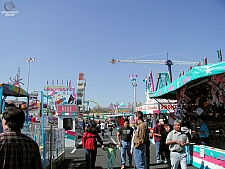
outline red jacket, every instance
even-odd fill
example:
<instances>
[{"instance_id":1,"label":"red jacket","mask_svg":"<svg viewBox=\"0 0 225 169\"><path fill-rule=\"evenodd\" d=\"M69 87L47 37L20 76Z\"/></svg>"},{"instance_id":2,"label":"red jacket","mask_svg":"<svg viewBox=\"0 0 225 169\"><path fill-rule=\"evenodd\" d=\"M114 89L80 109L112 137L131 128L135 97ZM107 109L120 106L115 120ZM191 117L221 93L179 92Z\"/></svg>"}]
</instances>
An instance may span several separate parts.
<instances>
[{"instance_id":1,"label":"red jacket","mask_svg":"<svg viewBox=\"0 0 225 169\"><path fill-rule=\"evenodd\" d=\"M91 133L85 132L82 138L82 144L85 149L90 150L97 150L97 140L102 146L103 144L103 142L101 138L98 134L99 133Z\"/></svg>"}]
</instances>

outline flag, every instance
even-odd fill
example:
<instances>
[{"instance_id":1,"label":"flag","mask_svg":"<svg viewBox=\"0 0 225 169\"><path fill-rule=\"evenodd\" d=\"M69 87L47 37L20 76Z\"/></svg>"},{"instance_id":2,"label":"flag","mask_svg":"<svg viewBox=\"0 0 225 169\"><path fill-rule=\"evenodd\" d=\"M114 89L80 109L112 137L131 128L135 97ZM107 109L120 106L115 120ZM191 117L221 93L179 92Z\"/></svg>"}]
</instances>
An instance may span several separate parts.
<instances>
[{"instance_id":1,"label":"flag","mask_svg":"<svg viewBox=\"0 0 225 169\"><path fill-rule=\"evenodd\" d=\"M146 89L148 89L148 84L147 75L145 79L143 79L143 81L145 84Z\"/></svg>"},{"instance_id":2,"label":"flag","mask_svg":"<svg viewBox=\"0 0 225 169\"><path fill-rule=\"evenodd\" d=\"M148 79L149 77L148 81L149 79L148 85L152 85L150 86L149 87L151 92L154 92L154 84L152 75L152 71L150 71L149 75Z\"/></svg>"},{"instance_id":3,"label":"flag","mask_svg":"<svg viewBox=\"0 0 225 169\"><path fill-rule=\"evenodd\" d=\"M68 83L68 88L72 87L71 86L71 80L69 80Z\"/></svg>"},{"instance_id":4,"label":"flag","mask_svg":"<svg viewBox=\"0 0 225 169\"><path fill-rule=\"evenodd\" d=\"M221 49L219 50L217 50L218 58L220 63L222 60L222 53Z\"/></svg>"},{"instance_id":5,"label":"flag","mask_svg":"<svg viewBox=\"0 0 225 169\"><path fill-rule=\"evenodd\" d=\"M115 105L111 103L109 106L109 108L113 111L117 110L116 109Z\"/></svg>"},{"instance_id":6,"label":"flag","mask_svg":"<svg viewBox=\"0 0 225 169\"><path fill-rule=\"evenodd\" d=\"M73 91L74 102L76 102L76 95L75 88L74 86Z\"/></svg>"},{"instance_id":7,"label":"flag","mask_svg":"<svg viewBox=\"0 0 225 169\"><path fill-rule=\"evenodd\" d=\"M203 65L207 65L207 58L203 58Z\"/></svg>"}]
</instances>

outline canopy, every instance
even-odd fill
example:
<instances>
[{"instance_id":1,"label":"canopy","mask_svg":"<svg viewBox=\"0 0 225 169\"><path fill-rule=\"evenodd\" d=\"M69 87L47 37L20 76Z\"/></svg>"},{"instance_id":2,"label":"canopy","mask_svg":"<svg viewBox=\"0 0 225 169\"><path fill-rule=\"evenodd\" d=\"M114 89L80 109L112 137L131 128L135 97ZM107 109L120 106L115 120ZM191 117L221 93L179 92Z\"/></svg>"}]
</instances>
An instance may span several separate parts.
<instances>
[{"instance_id":1,"label":"canopy","mask_svg":"<svg viewBox=\"0 0 225 169\"><path fill-rule=\"evenodd\" d=\"M8 84L0 83L0 88L3 88L3 91L2 95L4 96L8 96L23 97L29 97L29 95L26 91L21 88L20 87Z\"/></svg>"},{"instance_id":2,"label":"canopy","mask_svg":"<svg viewBox=\"0 0 225 169\"><path fill-rule=\"evenodd\" d=\"M219 63L200 66L195 67L184 75L183 75L166 86L154 92L149 94L149 97L152 98L157 98L172 99L176 99L176 90L186 85L187 85L187 88L192 88L190 87L195 86L204 82L208 81L210 76L214 75L221 74L225 72L225 62L219 62Z\"/></svg>"},{"instance_id":3,"label":"canopy","mask_svg":"<svg viewBox=\"0 0 225 169\"><path fill-rule=\"evenodd\" d=\"M134 114L129 114L123 113L125 114L120 113L119 114L109 115L104 115L107 117L115 117L128 116L132 116Z\"/></svg>"}]
</instances>

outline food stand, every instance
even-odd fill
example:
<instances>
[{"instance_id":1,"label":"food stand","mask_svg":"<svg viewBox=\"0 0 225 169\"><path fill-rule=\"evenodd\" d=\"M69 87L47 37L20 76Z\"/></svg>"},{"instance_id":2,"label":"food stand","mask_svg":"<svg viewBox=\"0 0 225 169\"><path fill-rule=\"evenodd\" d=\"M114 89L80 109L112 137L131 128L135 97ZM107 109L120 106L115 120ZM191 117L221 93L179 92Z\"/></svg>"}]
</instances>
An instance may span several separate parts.
<instances>
[{"instance_id":1,"label":"food stand","mask_svg":"<svg viewBox=\"0 0 225 169\"><path fill-rule=\"evenodd\" d=\"M189 163L199 168L225 168L225 100L225 62L219 62L219 63L200 66L195 67L168 85L154 92L149 94L149 98L160 99L177 99L177 107L175 113L171 112L176 118L182 120L182 124L187 126L191 129L192 133L196 133L200 125L198 119L200 116L204 116L210 132L209 138L210 142L209 146L198 145L196 144L191 144L188 151L190 156Z\"/></svg>"}]
</instances>

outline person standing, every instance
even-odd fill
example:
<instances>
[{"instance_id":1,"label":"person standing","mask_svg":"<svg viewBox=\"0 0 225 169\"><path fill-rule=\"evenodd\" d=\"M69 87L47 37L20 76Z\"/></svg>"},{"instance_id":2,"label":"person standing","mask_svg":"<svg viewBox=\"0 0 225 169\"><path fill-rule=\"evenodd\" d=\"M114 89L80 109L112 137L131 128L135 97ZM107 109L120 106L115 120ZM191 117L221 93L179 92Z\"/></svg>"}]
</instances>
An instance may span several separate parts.
<instances>
[{"instance_id":1,"label":"person standing","mask_svg":"<svg viewBox=\"0 0 225 169\"><path fill-rule=\"evenodd\" d=\"M112 136L113 128L113 126L111 122L108 124L108 131L110 132L110 136Z\"/></svg>"},{"instance_id":2,"label":"person standing","mask_svg":"<svg viewBox=\"0 0 225 169\"><path fill-rule=\"evenodd\" d=\"M146 168L149 169L150 167L150 139L152 138L152 134L149 130L148 128L147 132L148 130L147 134L148 140L147 138L145 143L146 147Z\"/></svg>"},{"instance_id":3,"label":"person standing","mask_svg":"<svg viewBox=\"0 0 225 169\"><path fill-rule=\"evenodd\" d=\"M15 107L8 107L4 112L2 118L3 133L0 134L0 168L3 169L16 169L16 168L20 169L24 168L38 169L42 169L42 163L38 145L34 140L27 136L21 133L21 128L22 130L25 120L25 114L23 110L19 108Z\"/></svg>"},{"instance_id":4,"label":"person standing","mask_svg":"<svg viewBox=\"0 0 225 169\"><path fill-rule=\"evenodd\" d=\"M200 117L199 120L200 124L200 128L198 132L196 133L198 134L202 145L206 145L209 146L209 130L207 124L206 125L204 117Z\"/></svg>"},{"instance_id":5,"label":"person standing","mask_svg":"<svg viewBox=\"0 0 225 169\"><path fill-rule=\"evenodd\" d=\"M103 149L104 147L103 142L100 136L99 136L95 125L90 125L87 129L82 138L82 144L85 149L86 166L86 169L89 169L90 167L90 162L91 164L91 169L94 169L95 167L96 158L97 152L97 143L96 138L98 141L102 146Z\"/></svg>"},{"instance_id":6,"label":"person standing","mask_svg":"<svg viewBox=\"0 0 225 169\"><path fill-rule=\"evenodd\" d=\"M137 169L146 169L146 144L145 144L148 140L149 139L148 134L148 128L146 124L146 123L143 122L143 113L140 111L138 111L134 113L134 118L137 124L137 129L135 133L133 141L134 145L134 152L133 150L135 163Z\"/></svg>"},{"instance_id":7,"label":"person standing","mask_svg":"<svg viewBox=\"0 0 225 169\"><path fill-rule=\"evenodd\" d=\"M121 151L121 169L123 169L125 168L126 160L126 153L127 151L128 159L129 167L132 167L132 156L130 152L131 150L131 142L133 134L133 128L129 126L129 121L130 120L126 119L124 121L124 126L120 127L117 133L117 141L119 146L120 144L121 148L120 147Z\"/></svg>"},{"instance_id":8,"label":"person standing","mask_svg":"<svg viewBox=\"0 0 225 169\"><path fill-rule=\"evenodd\" d=\"M169 145L170 152L171 168L172 169L177 169L180 162L181 169L187 169L187 155L185 151L185 146L189 145L189 140L186 134L182 132L181 133L180 127L181 129L181 121L179 120L175 120L174 123L174 130L171 131L168 135L166 140L166 144Z\"/></svg>"},{"instance_id":9,"label":"person standing","mask_svg":"<svg viewBox=\"0 0 225 169\"><path fill-rule=\"evenodd\" d=\"M100 127L102 136L104 139L105 127L105 123L103 122L101 122Z\"/></svg>"},{"instance_id":10,"label":"person standing","mask_svg":"<svg viewBox=\"0 0 225 169\"><path fill-rule=\"evenodd\" d=\"M160 154L160 146L161 134L164 132L163 127L163 123L164 125L163 119L158 119L160 120L156 122L159 122L154 126L153 130L154 134L154 138L156 149L156 163L161 163Z\"/></svg>"},{"instance_id":11,"label":"person standing","mask_svg":"<svg viewBox=\"0 0 225 169\"><path fill-rule=\"evenodd\" d=\"M82 123L83 127L83 132L85 132L85 127L86 127L85 125L85 121L83 119L83 125Z\"/></svg>"},{"instance_id":12,"label":"person standing","mask_svg":"<svg viewBox=\"0 0 225 169\"><path fill-rule=\"evenodd\" d=\"M164 161L162 162L167 163L167 169L171 169L170 154L169 145L166 145L166 140L168 133L172 131L173 130L173 126L170 124L166 124L166 127L165 132L162 133L161 137L160 146L160 150L162 158Z\"/></svg>"}]
</instances>

